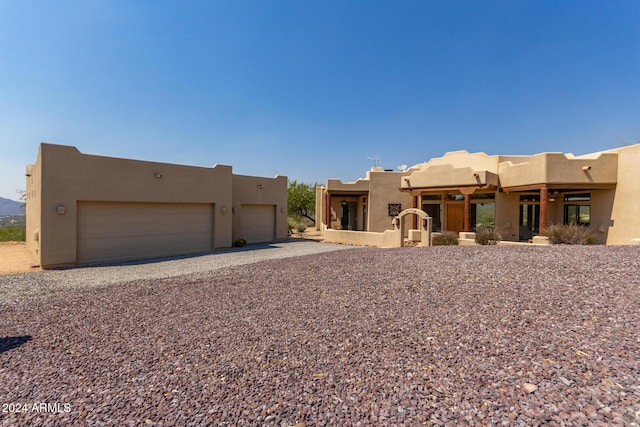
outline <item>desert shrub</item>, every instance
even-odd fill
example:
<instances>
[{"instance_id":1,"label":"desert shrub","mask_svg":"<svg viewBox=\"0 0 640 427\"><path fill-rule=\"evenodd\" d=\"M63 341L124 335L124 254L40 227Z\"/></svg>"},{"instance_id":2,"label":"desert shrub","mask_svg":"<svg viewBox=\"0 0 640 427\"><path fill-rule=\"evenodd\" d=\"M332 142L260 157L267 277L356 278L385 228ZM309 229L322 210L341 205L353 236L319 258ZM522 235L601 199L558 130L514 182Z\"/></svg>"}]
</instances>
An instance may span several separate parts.
<instances>
[{"instance_id":1,"label":"desert shrub","mask_svg":"<svg viewBox=\"0 0 640 427\"><path fill-rule=\"evenodd\" d=\"M290 234L295 230L299 233L303 232L309 227L314 224L310 220L304 217L300 216L290 215L292 216L288 216L287 221L288 230Z\"/></svg>"},{"instance_id":2,"label":"desert shrub","mask_svg":"<svg viewBox=\"0 0 640 427\"><path fill-rule=\"evenodd\" d=\"M26 230L22 228L9 227L7 228L0 228L0 242L19 241L26 241Z\"/></svg>"},{"instance_id":3,"label":"desert shrub","mask_svg":"<svg viewBox=\"0 0 640 427\"><path fill-rule=\"evenodd\" d=\"M240 238L235 241L233 245L236 247L242 247L246 245L247 243L245 239L244 238Z\"/></svg>"},{"instance_id":4,"label":"desert shrub","mask_svg":"<svg viewBox=\"0 0 640 427\"><path fill-rule=\"evenodd\" d=\"M287 220L287 227L289 232L292 232L293 230L296 226L297 222L294 218L290 217L288 217Z\"/></svg>"},{"instance_id":5,"label":"desert shrub","mask_svg":"<svg viewBox=\"0 0 640 427\"><path fill-rule=\"evenodd\" d=\"M548 237L550 242L553 244L588 245L597 244L597 239L593 232L588 227L572 224L566 225L556 224L548 227L541 235Z\"/></svg>"},{"instance_id":6,"label":"desert shrub","mask_svg":"<svg viewBox=\"0 0 640 427\"><path fill-rule=\"evenodd\" d=\"M491 227L478 227L476 233L475 242L480 245L495 245L501 240L501 236L496 230Z\"/></svg>"},{"instance_id":7,"label":"desert shrub","mask_svg":"<svg viewBox=\"0 0 640 427\"><path fill-rule=\"evenodd\" d=\"M445 245L459 245L458 238L458 233L451 231L445 231L438 234L432 234L432 246Z\"/></svg>"}]
</instances>

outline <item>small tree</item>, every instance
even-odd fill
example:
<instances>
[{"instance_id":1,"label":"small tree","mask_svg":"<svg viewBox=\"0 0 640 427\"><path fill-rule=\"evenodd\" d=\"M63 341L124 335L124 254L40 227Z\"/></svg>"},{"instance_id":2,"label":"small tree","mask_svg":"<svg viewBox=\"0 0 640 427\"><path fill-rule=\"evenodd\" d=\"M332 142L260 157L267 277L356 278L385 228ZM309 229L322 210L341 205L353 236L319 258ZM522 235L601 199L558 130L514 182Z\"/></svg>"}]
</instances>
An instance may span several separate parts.
<instances>
[{"instance_id":1,"label":"small tree","mask_svg":"<svg viewBox=\"0 0 640 427\"><path fill-rule=\"evenodd\" d=\"M299 183L295 180L289 181L288 190L288 211L289 215L299 218L305 218L311 221L315 224L315 189L317 184L311 184Z\"/></svg>"},{"instance_id":2,"label":"small tree","mask_svg":"<svg viewBox=\"0 0 640 427\"><path fill-rule=\"evenodd\" d=\"M16 192L18 193L19 197L19 199L22 203L21 207L26 207L26 191L21 189L17 189Z\"/></svg>"}]
</instances>

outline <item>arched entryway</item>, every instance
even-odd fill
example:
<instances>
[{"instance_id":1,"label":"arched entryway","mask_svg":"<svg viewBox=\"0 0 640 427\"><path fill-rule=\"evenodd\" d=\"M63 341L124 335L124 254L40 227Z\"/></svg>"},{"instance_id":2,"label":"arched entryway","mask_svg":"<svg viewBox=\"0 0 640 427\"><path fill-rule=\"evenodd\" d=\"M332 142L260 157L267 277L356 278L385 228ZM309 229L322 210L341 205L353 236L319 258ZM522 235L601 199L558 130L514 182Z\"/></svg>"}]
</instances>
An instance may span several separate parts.
<instances>
[{"instance_id":1,"label":"arched entryway","mask_svg":"<svg viewBox=\"0 0 640 427\"><path fill-rule=\"evenodd\" d=\"M396 230L400 241L399 246L404 247L404 236L402 230L403 230L407 215L416 215L419 219L418 224L418 228L421 232L421 242L422 246L430 246L431 244L432 218L421 209L414 208L410 208L404 210L393 219L394 230Z\"/></svg>"}]
</instances>

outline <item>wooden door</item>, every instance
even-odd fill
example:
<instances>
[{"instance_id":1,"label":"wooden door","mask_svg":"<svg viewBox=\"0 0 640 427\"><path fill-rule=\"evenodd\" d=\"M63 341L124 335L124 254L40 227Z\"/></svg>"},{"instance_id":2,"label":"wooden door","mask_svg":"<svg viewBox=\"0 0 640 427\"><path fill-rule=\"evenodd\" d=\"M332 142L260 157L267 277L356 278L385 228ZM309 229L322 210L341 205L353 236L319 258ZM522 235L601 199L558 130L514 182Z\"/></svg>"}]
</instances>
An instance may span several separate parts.
<instances>
[{"instance_id":1,"label":"wooden door","mask_svg":"<svg viewBox=\"0 0 640 427\"><path fill-rule=\"evenodd\" d=\"M447 230L452 231L459 232L463 230L464 222L464 205L452 204L447 205Z\"/></svg>"}]
</instances>

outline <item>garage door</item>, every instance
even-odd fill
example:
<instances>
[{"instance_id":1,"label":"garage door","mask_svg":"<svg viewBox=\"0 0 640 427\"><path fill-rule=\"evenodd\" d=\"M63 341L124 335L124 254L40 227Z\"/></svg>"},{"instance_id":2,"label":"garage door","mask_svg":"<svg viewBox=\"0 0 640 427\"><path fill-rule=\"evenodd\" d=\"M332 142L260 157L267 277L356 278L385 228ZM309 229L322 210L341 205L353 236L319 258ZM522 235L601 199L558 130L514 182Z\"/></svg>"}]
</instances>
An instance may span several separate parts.
<instances>
[{"instance_id":1,"label":"garage door","mask_svg":"<svg viewBox=\"0 0 640 427\"><path fill-rule=\"evenodd\" d=\"M249 243L272 242L275 238L275 217L276 205L264 205L242 204L237 218L238 226L235 231L235 239L244 238ZM237 221L234 217L234 223Z\"/></svg>"},{"instance_id":2,"label":"garage door","mask_svg":"<svg viewBox=\"0 0 640 427\"><path fill-rule=\"evenodd\" d=\"M77 263L91 263L138 259L211 251L213 238L213 204L122 203L100 202L78 202Z\"/></svg>"}]
</instances>

